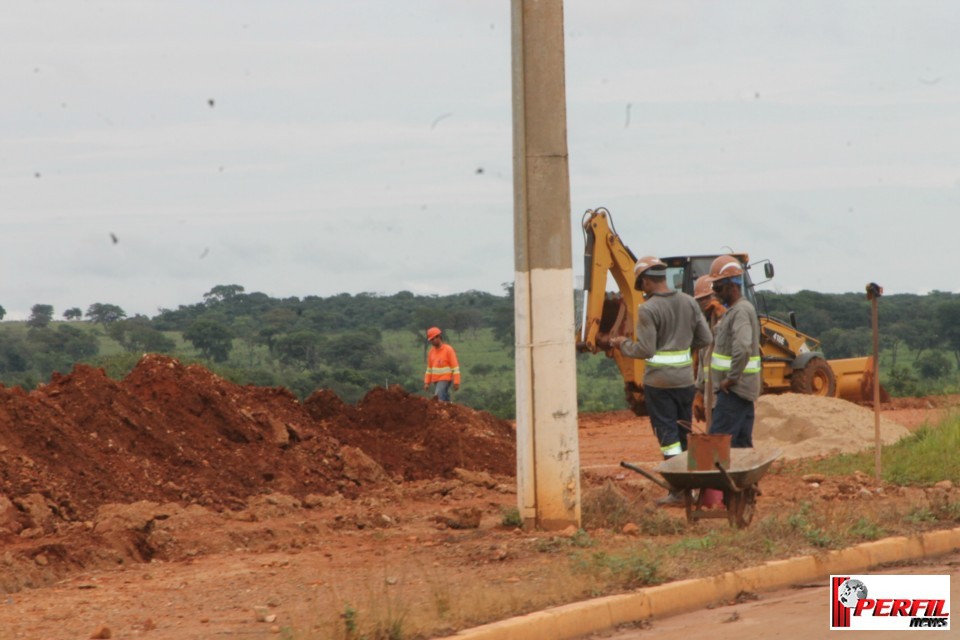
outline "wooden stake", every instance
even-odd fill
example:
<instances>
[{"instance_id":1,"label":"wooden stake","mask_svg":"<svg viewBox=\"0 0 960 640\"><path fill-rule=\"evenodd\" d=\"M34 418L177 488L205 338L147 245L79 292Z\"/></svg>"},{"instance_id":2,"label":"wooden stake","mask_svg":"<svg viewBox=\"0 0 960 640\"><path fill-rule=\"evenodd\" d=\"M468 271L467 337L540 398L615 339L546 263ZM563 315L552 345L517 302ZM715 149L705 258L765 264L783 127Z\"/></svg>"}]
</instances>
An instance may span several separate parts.
<instances>
[{"instance_id":1,"label":"wooden stake","mask_svg":"<svg viewBox=\"0 0 960 640\"><path fill-rule=\"evenodd\" d=\"M866 287L867 297L871 302L871 314L873 341L873 401L875 429L875 475L878 483L881 479L881 446L880 413L879 346L878 315L878 300L884 289L875 283L869 283Z\"/></svg>"}]
</instances>

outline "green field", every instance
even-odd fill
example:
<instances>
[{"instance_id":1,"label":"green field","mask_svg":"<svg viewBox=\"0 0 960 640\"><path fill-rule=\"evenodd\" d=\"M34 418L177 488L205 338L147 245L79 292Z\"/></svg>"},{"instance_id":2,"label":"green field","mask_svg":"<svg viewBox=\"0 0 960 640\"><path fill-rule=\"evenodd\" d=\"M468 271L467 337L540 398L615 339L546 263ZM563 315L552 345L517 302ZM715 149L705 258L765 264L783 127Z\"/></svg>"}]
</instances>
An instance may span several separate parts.
<instances>
[{"instance_id":1,"label":"green field","mask_svg":"<svg viewBox=\"0 0 960 640\"><path fill-rule=\"evenodd\" d=\"M404 329L345 332L329 331L318 334L318 342L334 342L341 339L350 347L339 362L321 361L311 367L299 366L281 357L256 340L235 338L228 358L222 362L210 362L178 331L161 332L176 345L168 354L186 363L200 363L233 382L288 387L303 399L319 387L332 389L348 402L355 402L373 386L399 385L411 392L421 394L427 344L419 332ZM454 401L507 418L514 416L515 398L513 350L497 340L489 327L448 332L447 339L457 351L461 366L462 386ZM113 378L120 379L133 368L143 353L127 349L109 336L102 325L86 321L51 322L47 330L52 336L62 327L94 337L99 352L94 356L72 360L62 353L40 353L43 345L23 322L0 322L0 350L34 349L37 362L35 369L23 371L0 370L0 381L7 386L19 385L29 388L46 381L54 370L67 374L76 361L103 368ZM626 408L622 380L613 360L602 354L577 354L577 393L579 411L592 412ZM916 358L910 358L902 349L894 369L892 352L885 350L881 357L881 380L891 395L929 395L955 392L960 386L955 368L935 377L924 376ZM382 353L360 370L352 370L351 359L361 358L368 349ZM944 358L953 357L949 351L941 351Z\"/></svg>"}]
</instances>

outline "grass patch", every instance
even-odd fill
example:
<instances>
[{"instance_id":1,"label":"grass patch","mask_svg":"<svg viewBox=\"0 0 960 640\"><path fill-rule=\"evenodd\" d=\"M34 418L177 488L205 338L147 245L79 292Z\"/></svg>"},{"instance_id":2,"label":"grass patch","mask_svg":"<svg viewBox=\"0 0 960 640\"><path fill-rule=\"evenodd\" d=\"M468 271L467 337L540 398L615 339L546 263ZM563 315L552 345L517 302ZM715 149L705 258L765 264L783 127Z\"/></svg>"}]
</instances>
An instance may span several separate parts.
<instances>
[{"instance_id":1,"label":"grass patch","mask_svg":"<svg viewBox=\"0 0 960 640\"><path fill-rule=\"evenodd\" d=\"M582 490L581 501L582 505L581 512L584 527L592 529L603 528L618 531L628 523L636 523L643 518L643 510L638 505L638 500L613 482L608 480L598 487L589 487Z\"/></svg>"},{"instance_id":2,"label":"grass patch","mask_svg":"<svg viewBox=\"0 0 960 640\"><path fill-rule=\"evenodd\" d=\"M608 587L614 586L624 589L631 589L658 584L663 581L659 569L660 563L655 552L648 546L612 553L601 551L579 555L574 558L573 567L576 572L593 576L599 581L607 583Z\"/></svg>"},{"instance_id":3,"label":"grass patch","mask_svg":"<svg viewBox=\"0 0 960 640\"><path fill-rule=\"evenodd\" d=\"M923 426L912 434L891 445L881 446L881 465L882 479L888 483L906 486L928 486L944 480L949 480L955 484L960 484L960 456L956 455L960 447L960 415L953 413L939 424ZM839 455L820 459L800 461L793 466L798 473L822 473L828 475L848 475L858 470L872 476L875 472L875 455L872 449L860 453Z\"/></svg>"},{"instance_id":4,"label":"grass patch","mask_svg":"<svg viewBox=\"0 0 960 640\"><path fill-rule=\"evenodd\" d=\"M513 507L508 509L503 509L501 512L501 522L502 526L510 528L520 528L524 524L518 508Z\"/></svg>"}]
</instances>

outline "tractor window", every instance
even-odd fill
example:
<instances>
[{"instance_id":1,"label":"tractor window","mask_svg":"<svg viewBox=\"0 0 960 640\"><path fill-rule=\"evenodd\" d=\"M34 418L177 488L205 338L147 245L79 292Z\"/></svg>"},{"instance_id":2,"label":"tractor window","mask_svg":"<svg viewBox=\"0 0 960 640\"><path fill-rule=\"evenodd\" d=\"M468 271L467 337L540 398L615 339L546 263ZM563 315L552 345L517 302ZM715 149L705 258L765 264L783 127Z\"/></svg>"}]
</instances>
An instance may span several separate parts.
<instances>
[{"instance_id":1,"label":"tractor window","mask_svg":"<svg viewBox=\"0 0 960 640\"><path fill-rule=\"evenodd\" d=\"M690 290L688 293L692 293L693 285L700 276L709 274L710 268L714 258L708 257L706 258L693 258L691 261Z\"/></svg>"},{"instance_id":2,"label":"tractor window","mask_svg":"<svg viewBox=\"0 0 960 640\"><path fill-rule=\"evenodd\" d=\"M666 278L667 284L671 290L678 291L684 291L684 277L685 267L682 266L678 267L667 267Z\"/></svg>"},{"instance_id":3,"label":"tractor window","mask_svg":"<svg viewBox=\"0 0 960 640\"><path fill-rule=\"evenodd\" d=\"M744 284L742 288L744 297L757 309L757 303L755 291L751 280L749 271L744 271Z\"/></svg>"}]
</instances>

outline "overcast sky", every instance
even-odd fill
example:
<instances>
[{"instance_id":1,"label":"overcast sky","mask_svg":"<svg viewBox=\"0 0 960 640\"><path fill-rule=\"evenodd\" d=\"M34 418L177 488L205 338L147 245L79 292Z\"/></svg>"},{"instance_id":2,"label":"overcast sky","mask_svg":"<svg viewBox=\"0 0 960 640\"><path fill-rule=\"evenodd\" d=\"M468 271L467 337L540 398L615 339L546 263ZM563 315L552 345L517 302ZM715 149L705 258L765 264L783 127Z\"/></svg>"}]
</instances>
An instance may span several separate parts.
<instances>
[{"instance_id":1,"label":"overcast sky","mask_svg":"<svg viewBox=\"0 0 960 640\"><path fill-rule=\"evenodd\" d=\"M197 302L215 285L236 284L277 297L369 292L445 294L475 289L499 294L514 275L509 0L155 0L5 2L0 28L0 138L0 302L10 319L25 318L35 303L52 304L56 313L98 302L118 304L130 315ZM891 292L960 291L960 221L960 2L945 1L566 0L565 11L569 160L575 276L582 273L580 220L584 210L607 206L625 243L639 256L743 251L776 264L775 291L858 292L872 280Z\"/></svg>"}]
</instances>

